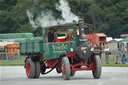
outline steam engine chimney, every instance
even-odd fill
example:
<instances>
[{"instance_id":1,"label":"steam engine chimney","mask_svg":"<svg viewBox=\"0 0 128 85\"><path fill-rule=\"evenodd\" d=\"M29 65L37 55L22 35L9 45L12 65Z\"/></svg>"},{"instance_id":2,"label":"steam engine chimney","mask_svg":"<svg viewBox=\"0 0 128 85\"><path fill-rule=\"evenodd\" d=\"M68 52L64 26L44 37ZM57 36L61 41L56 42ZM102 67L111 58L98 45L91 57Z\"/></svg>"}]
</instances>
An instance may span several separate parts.
<instances>
[{"instance_id":1,"label":"steam engine chimney","mask_svg":"<svg viewBox=\"0 0 128 85\"><path fill-rule=\"evenodd\" d=\"M84 35L84 20L79 20L78 22L79 28L80 38L82 39Z\"/></svg>"}]
</instances>

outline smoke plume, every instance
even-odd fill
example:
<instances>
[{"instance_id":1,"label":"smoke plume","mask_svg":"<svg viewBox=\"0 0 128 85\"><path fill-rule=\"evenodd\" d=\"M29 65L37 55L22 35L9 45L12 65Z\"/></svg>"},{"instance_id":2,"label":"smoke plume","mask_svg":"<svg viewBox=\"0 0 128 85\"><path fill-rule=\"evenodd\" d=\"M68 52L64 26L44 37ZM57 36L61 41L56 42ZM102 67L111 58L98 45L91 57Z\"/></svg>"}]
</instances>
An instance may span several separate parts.
<instances>
[{"instance_id":1,"label":"smoke plume","mask_svg":"<svg viewBox=\"0 0 128 85\"><path fill-rule=\"evenodd\" d=\"M29 20L30 23L34 29L35 31L38 26L39 28L38 24L35 23L33 19L34 16L33 15L28 9L27 12L27 13Z\"/></svg>"},{"instance_id":2,"label":"smoke plume","mask_svg":"<svg viewBox=\"0 0 128 85\"><path fill-rule=\"evenodd\" d=\"M67 2L64 0L59 0L59 3L56 4L56 10L61 12L61 15L62 19L56 19L54 16L52 11L50 10L45 11L47 10L45 10L41 12L41 16L40 14L35 20L33 20L33 16L35 16L28 10L27 9L27 13L30 23L34 29L34 30L38 27L42 27L43 28L56 25L68 23L72 23L74 21L78 21L79 20L78 16L76 16L73 12L72 14L71 9L68 3L69 2Z\"/></svg>"}]
</instances>

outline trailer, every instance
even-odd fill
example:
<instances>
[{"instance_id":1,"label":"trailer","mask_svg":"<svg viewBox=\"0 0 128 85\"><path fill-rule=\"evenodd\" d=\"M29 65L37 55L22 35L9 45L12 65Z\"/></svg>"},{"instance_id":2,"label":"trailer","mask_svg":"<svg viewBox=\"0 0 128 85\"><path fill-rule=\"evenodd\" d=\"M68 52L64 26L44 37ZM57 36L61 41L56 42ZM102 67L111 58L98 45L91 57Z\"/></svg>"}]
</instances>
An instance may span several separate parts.
<instances>
[{"instance_id":1,"label":"trailer","mask_svg":"<svg viewBox=\"0 0 128 85\"><path fill-rule=\"evenodd\" d=\"M90 46L95 47L96 43L97 44L101 47L103 47L104 46L106 42L106 38L107 36L105 34L101 33L97 33L93 34L89 34L84 37L88 39L89 39L90 45Z\"/></svg>"},{"instance_id":2,"label":"trailer","mask_svg":"<svg viewBox=\"0 0 128 85\"><path fill-rule=\"evenodd\" d=\"M101 61L99 56L99 52L91 49L90 46L88 39L85 38L84 34L85 24L83 20L79 20L81 21L78 21L78 24L74 23L71 23L60 25L44 28L42 30L42 40L32 40L24 41L20 43L20 51L21 55L26 55L25 64L24 66L26 70L26 74L28 78L38 78L40 77L40 73L44 75L49 73L50 72L54 69L56 69L57 73L62 73L62 75L65 80L69 80L71 76L74 76L76 71L87 71L91 70L93 75L95 79L99 79L101 75L102 68L101 65ZM53 29L55 30L56 38L54 41L55 42L46 42L46 40L49 29ZM48 69L49 69L49 71L45 70Z\"/></svg>"}]
</instances>

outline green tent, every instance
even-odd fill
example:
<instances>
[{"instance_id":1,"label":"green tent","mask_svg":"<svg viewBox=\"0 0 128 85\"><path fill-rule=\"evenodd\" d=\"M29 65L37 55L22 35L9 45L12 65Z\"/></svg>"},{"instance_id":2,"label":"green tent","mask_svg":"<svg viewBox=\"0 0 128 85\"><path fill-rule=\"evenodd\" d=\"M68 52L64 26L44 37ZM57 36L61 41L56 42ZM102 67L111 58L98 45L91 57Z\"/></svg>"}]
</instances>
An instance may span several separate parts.
<instances>
[{"instance_id":1,"label":"green tent","mask_svg":"<svg viewBox=\"0 0 128 85\"><path fill-rule=\"evenodd\" d=\"M119 41L120 42L128 42L128 37L126 38L125 38Z\"/></svg>"}]
</instances>

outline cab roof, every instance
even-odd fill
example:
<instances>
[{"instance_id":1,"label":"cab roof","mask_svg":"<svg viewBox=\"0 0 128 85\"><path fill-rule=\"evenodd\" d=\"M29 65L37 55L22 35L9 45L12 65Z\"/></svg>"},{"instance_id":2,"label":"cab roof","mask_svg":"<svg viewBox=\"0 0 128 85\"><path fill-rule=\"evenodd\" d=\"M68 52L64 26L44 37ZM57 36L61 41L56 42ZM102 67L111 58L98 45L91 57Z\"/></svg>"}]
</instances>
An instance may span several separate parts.
<instances>
[{"instance_id":1,"label":"cab roof","mask_svg":"<svg viewBox=\"0 0 128 85\"><path fill-rule=\"evenodd\" d=\"M72 23L68 23L66 24L61 24L53 26L45 27L46 28L54 28L63 27L67 27L76 26L78 24Z\"/></svg>"},{"instance_id":2,"label":"cab roof","mask_svg":"<svg viewBox=\"0 0 128 85\"><path fill-rule=\"evenodd\" d=\"M65 24L61 24L52 26L46 27L44 28L51 28L52 29L59 28L63 27L63 28L67 27L78 26L78 24L76 23L67 23ZM84 23L84 25L88 26L92 26L92 24Z\"/></svg>"}]
</instances>

